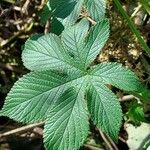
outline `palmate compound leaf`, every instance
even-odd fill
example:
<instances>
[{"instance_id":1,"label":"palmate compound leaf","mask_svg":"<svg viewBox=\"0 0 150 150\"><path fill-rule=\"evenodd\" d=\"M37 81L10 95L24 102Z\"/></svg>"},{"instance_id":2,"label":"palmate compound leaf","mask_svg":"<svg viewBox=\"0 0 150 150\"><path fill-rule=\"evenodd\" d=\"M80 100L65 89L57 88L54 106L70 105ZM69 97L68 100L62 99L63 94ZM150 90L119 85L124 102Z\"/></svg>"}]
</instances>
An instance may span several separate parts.
<instances>
[{"instance_id":1,"label":"palmate compound leaf","mask_svg":"<svg viewBox=\"0 0 150 150\"><path fill-rule=\"evenodd\" d=\"M74 37L74 32L68 28L69 34L66 30L67 35L64 34L61 38L53 34L48 34L43 36L33 37L26 42L23 52L23 61L26 67L34 71L27 75L26 75L16 82L6 99L3 109L0 113L21 122L29 123L44 120L46 120L44 136L45 145L48 150L56 148L68 150L71 149L78 149L85 139L87 132L87 123L86 119L87 117L85 109L85 106L82 93L86 94L82 88L79 92L69 89L72 87L80 87L83 85L88 88L88 98L84 100L86 101L93 120L96 125L101 128L113 138L116 139L121 122L121 116L122 116L119 104L114 95L104 84L111 84L125 90L129 89L129 91L136 91L136 86L140 85L135 83L137 82L137 78L131 73L117 64L116 63L108 64L101 64L96 67L87 68L94 59L108 38L109 32L109 28L108 21L104 19L99 22L91 29L87 38L80 43L84 45L79 47L81 52L80 56L84 59L80 62L75 60L68 50L69 44L66 44L65 38L69 35ZM64 124L67 122L62 122L62 118L58 118L61 112L64 117L68 119L68 124ZM77 136L82 127L85 122L85 126L82 132ZM51 126L59 129L51 133L53 128L48 128ZM76 126L72 122L73 118L77 119ZM69 107L63 106L64 102L68 102ZM77 36L81 30L77 30L75 25ZM85 22L81 21L79 24L83 26ZM77 45L81 42L77 39ZM80 33L82 38L85 35ZM111 72L109 68L114 68ZM128 76L124 79L124 74ZM60 139L56 140L58 135ZM105 66L109 71L105 70ZM68 113L64 111L68 109ZM71 129L73 133L69 133ZM134 83L131 87L131 82ZM68 93L74 94L72 96ZM48 142L50 138L50 145ZM57 146L59 142L60 147ZM113 118L117 115L116 119ZM117 77L121 75L121 78ZM75 113L78 116L74 116ZM64 45L61 43L64 42ZM80 115L81 121L79 118ZM110 103L110 105L106 104Z\"/></svg>"},{"instance_id":2,"label":"palmate compound leaf","mask_svg":"<svg viewBox=\"0 0 150 150\"><path fill-rule=\"evenodd\" d=\"M80 89L76 90L76 89L71 87L70 89L64 92L64 93L59 99L55 105L49 112L47 119L47 120L44 131L44 142L48 150L74 150L79 149L79 148L83 143L85 138L87 137L89 128L88 118L87 107L84 97L84 89L83 91Z\"/></svg>"},{"instance_id":3,"label":"palmate compound leaf","mask_svg":"<svg viewBox=\"0 0 150 150\"><path fill-rule=\"evenodd\" d=\"M11 118L20 122L28 123L32 123L46 120L45 130L44 137L45 142L45 146L47 150L55 149L66 150L78 149L84 141L88 133L89 126L88 125L88 120L87 105L84 99L84 93L87 81L87 76L83 76L82 72L76 71L65 74L61 72L55 71L49 71L33 72L23 77L18 81L16 83L10 92L7 97L3 108L0 114L7 116ZM76 90L72 89L72 86L79 89ZM50 131L56 131L54 134ZM54 112L57 112L56 117ZM53 124L55 126L50 126Z\"/></svg>"}]
</instances>

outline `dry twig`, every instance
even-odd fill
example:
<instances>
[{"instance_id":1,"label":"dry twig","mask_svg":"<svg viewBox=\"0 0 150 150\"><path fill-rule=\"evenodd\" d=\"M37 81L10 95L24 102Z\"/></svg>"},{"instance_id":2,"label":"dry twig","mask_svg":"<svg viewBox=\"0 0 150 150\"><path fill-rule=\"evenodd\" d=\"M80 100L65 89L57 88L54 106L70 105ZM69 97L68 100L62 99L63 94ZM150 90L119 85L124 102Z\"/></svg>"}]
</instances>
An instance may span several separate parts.
<instances>
[{"instance_id":1,"label":"dry twig","mask_svg":"<svg viewBox=\"0 0 150 150\"><path fill-rule=\"evenodd\" d=\"M134 18L139 11L142 7L141 3L140 5L139 3L138 7L136 7L135 11L132 13L131 18Z\"/></svg>"},{"instance_id":2,"label":"dry twig","mask_svg":"<svg viewBox=\"0 0 150 150\"><path fill-rule=\"evenodd\" d=\"M22 13L28 15L28 8L31 1L32 0L26 0L22 8Z\"/></svg>"},{"instance_id":3,"label":"dry twig","mask_svg":"<svg viewBox=\"0 0 150 150\"><path fill-rule=\"evenodd\" d=\"M129 101L135 99L136 97L132 95L126 95L119 99L120 100L120 102Z\"/></svg>"},{"instance_id":4,"label":"dry twig","mask_svg":"<svg viewBox=\"0 0 150 150\"><path fill-rule=\"evenodd\" d=\"M111 144L114 148L114 150L119 150L117 146L114 142L110 137L106 135Z\"/></svg>"},{"instance_id":5,"label":"dry twig","mask_svg":"<svg viewBox=\"0 0 150 150\"><path fill-rule=\"evenodd\" d=\"M1 49L9 43L16 38L21 34L25 32L26 32L30 31L33 25L33 19L31 18L30 17L26 24L22 27L22 29L15 33L14 32L14 36L13 34L9 39L5 40L4 40L0 43L0 47Z\"/></svg>"},{"instance_id":6,"label":"dry twig","mask_svg":"<svg viewBox=\"0 0 150 150\"><path fill-rule=\"evenodd\" d=\"M90 150L102 150L104 149L98 148L88 144L84 144L84 147L89 149Z\"/></svg>"},{"instance_id":7,"label":"dry twig","mask_svg":"<svg viewBox=\"0 0 150 150\"><path fill-rule=\"evenodd\" d=\"M109 150L114 150L112 146L106 137L105 136L104 134L100 129L99 132L102 138L106 144L108 146Z\"/></svg>"},{"instance_id":8,"label":"dry twig","mask_svg":"<svg viewBox=\"0 0 150 150\"><path fill-rule=\"evenodd\" d=\"M20 133L24 132L29 131L35 128L36 127L45 125L44 124L44 122L40 122L42 123L37 123L24 126L10 131L3 133L0 134L0 138L10 136L14 134Z\"/></svg>"},{"instance_id":9,"label":"dry twig","mask_svg":"<svg viewBox=\"0 0 150 150\"><path fill-rule=\"evenodd\" d=\"M93 20L93 19L86 15L82 13L79 15L82 17L86 17L89 22L93 25L97 24L95 23L97 22Z\"/></svg>"},{"instance_id":10,"label":"dry twig","mask_svg":"<svg viewBox=\"0 0 150 150\"><path fill-rule=\"evenodd\" d=\"M44 34L46 34L50 32L50 19L48 19L45 26Z\"/></svg>"},{"instance_id":11,"label":"dry twig","mask_svg":"<svg viewBox=\"0 0 150 150\"><path fill-rule=\"evenodd\" d=\"M19 69L16 67L12 66L8 64L6 64L0 63L0 68L6 69L17 73L27 73L21 69Z\"/></svg>"}]
</instances>

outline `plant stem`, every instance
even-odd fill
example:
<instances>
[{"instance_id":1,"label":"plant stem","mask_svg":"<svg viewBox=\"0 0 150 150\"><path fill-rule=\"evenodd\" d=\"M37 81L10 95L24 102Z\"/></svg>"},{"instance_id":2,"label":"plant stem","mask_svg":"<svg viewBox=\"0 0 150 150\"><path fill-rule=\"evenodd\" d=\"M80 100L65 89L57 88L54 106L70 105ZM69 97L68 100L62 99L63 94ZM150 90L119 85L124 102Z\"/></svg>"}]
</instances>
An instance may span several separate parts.
<instances>
[{"instance_id":1,"label":"plant stem","mask_svg":"<svg viewBox=\"0 0 150 150\"><path fill-rule=\"evenodd\" d=\"M142 37L140 33L135 26L131 19L128 15L127 13L123 8L120 2L118 1L120 0L114 0L114 2L120 12L124 18L125 19L126 19L128 25L133 33L135 34L141 45L149 56L150 56L150 49L145 42Z\"/></svg>"}]
</instances>

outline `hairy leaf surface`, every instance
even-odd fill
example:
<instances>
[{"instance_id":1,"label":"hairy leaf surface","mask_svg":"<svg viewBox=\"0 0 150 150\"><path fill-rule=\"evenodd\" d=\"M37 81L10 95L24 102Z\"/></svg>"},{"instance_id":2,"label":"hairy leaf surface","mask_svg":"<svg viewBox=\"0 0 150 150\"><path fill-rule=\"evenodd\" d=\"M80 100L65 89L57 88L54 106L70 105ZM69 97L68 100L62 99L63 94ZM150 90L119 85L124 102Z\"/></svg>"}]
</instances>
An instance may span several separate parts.
<instances>
[{"instance_id":1,"label":"hairy leaf surface","mask_svg":"<svg viewBox=\"0 0 150 150\"><path fill-rule=\"evenodd\" d=\"M79 59L81 63L82 61L81 50L83 47L85 41L85 37L87 36L89 28L89 22L85 19L84 19L79 22L79 23L72 27L68 28L63 31L62 36L61 38L64 46L74 57L75 59Z\"/></svg>"},{"instance_id":2,"label":"hairy leaf surface","mask_svg":"<svg viewBox=\"0 0 150 150\"><path fill-rule=\"evenodd\" d=\"M124 68L120 65L116 63L102 63L96 66L91 66L91 63L99 53L107 40L109 35L109 24L107 19L100 20L90 31L88 30L89 26L86 19L82 19L79 23L72 27L65 29L61 36L57 36L53 34L39 35L34 36L26 42L23 50L22 57L25 66L32 71L32 72L24 76L18 81L15 84L7 96L4 106L0 114L7 116L15 120L27 123L30 123L42 121L46 121L44 132L44 142L47 150L77 150L83 143L88 133L88 120L87 105L91 116L91 118L96 126L101 129L114 139L116 140L117 138L121 123L122 114L119 103L116 97L105 84L110 84L127 91L134 92L141 87L143 88L140 84L136 76L130 71ZM54 1L54 5L61 4L61 1ZM69 2L71 3L75 0L69 0L65 2ZM53 8L54 13L58 12L54 9ZM143 93L147 94L148 90Z\"/></svg>"},{"instance_id":3,"label":"hairy leaf surface","mask_svg":"<svg viewBox=\"0 0 150 150\"><path fill-rule=\"evenodd\" d=\"M115 141L118 137L118 133L119 131L122 118L122 114L118 99L117 98L107 87L99 82L94 82L94 80L93 80L87 93L88 103L88 107L90 112L92 116L92 118L95 124L114 139Z\"/></svg>"},{"instance_id":4,"label":"hairy leaf surface","mask_svg":"<svg viewBox=\"0 0 150 150\"><path fill-rule=\"evenodd\" d=\"M24 64L28 69L36 71L40 71L52 69L62 69L66 68L70 69L74 69L75 63L73 64L72 56L69 57L69 55L65 49L63 47L61 41L59 37L51 33L43 36L36 35L38 36L34 36L28 40L27 41L24 47L24 50L22 54L22 57Z\"/></svg>"},{"instance_id":5,"label":"hairy leaf surface","mask_svg":"<svg viewBox=\"0 0 150 150\"><path fill-rule=\"evenodd\" d=\"M84 98L84 92L82 91L78 91L72 88L70 88L70 89L64 92L64 93L59 99L55 105L50 111L48 115L48 119L45 126L44 132L45 138L44 136L44 141L47 149L56 150L68 150L79 149L82 144L83 144L84 140L87 136L89 128L88 123L87 107Z\"/></svg>"},{"instance_id":6,"label":"hairy leaf surface","mask_svg":"<svg viewBox=\"0 0 150 150\"><path fill-rule=\"evenodd\" d=\"M116 63L102 63L93 68L93 71L92 69L91 73L94 77L96 79L100 80L106 84L110 84L115 86L121 89L128 91L139 91L140 88L143 88L141 84L138 80L134 73L127 69L121 66L123 65Z\"/></svg>"},{"instance_id":7,"label":"hairy leaf surface","mask_svg":"<svg viewBox=\"0 0 150 150\"><path fill-rule=\"evenodd\" d=\"M9 116L9 117L18 121L28 123L44 120L45 120L47 113L47 112L51 107L52 104L56 102L59 96L71 85L78 86L82 81L83 80L82 75L80 72L72 72L70 75L62 72L50 71L43 71L41 72L33 72L28 74L24 76L18 81L15 84L9 93L6 99L4 106L2 110L3 115Z\"/></svg>"},{"instance_id":8,"label":"hairy leaf surface","mask_svg":"<svg viewBox=\"0 0 150 150\"><path fill-rule=\"evenodd\" d=\"M90 64L94 59L93 58L99 54L101 49L102 49L108 39L109 35L109 23L107 19L102 19L104 20L99 21L96 25L92 27L90 31L87 39L86 40L85 48L81 51L82 55L83 57L84 55L84 59L86 66Z\"/></svg>"}]
</instances>

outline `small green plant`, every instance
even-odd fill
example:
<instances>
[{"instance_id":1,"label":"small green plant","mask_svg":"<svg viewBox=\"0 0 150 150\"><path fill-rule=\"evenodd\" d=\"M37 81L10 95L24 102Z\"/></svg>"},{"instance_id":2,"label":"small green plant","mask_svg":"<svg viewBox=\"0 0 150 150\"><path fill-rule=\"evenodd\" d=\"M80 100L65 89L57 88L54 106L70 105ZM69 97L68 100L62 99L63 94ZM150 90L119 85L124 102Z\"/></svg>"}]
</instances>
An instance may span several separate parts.
<instances>
[{"instance_id":1,"label":"small green plant","mask_svg":"<svg viewBox=\"0 0 150 150\"><path fill-rule=\"evenodd\" d=\"M115 63L103 63L96 65L90 65L93 61L105 44L109 36L109 21L103 17L94 26L90 27L88 20L85 18L76 24L65 29L60 36L50 33L43 35L35 35L28 39L24 46L24 49L22 53L22 58L25 67L32 71L18 80L12 88L7 97L3 108L0 113L5 116L7 116L17 121L25 123L32 123L44 121L45 122L44 131L44 143L47 150L74 150L79 149L84 142L88 134L89 128L89 118L91 118L96 126L106 133L115 140L117 140L122 118L122 111L118 100L114 93L106 86L110 84L123 90L135 92L143 89L134 73L121 66L121 64ZM89 10L94 11L92 5L96 0L92 2L89 0L85 2L89 8ZM90 14L97 20L98 16L94 12ZM99 11L99 15L103 16Z\"/></svg>"}]
</instances>

